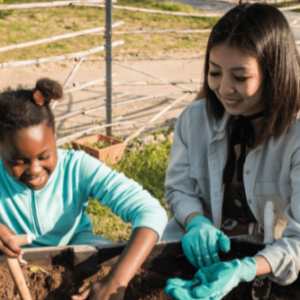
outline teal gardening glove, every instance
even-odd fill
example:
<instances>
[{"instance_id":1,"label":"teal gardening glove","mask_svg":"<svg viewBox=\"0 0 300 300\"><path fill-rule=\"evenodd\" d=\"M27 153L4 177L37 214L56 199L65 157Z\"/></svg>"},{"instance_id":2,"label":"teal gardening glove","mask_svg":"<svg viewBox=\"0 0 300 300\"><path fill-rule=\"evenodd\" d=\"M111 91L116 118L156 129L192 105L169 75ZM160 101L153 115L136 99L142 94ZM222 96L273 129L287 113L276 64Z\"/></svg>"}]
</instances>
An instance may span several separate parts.
<instances>
[{"instance_id":1,"label":"teal gardening glove","mask_svg":"<svg viewBox=\"0 0 300 300\"><path fill-rule=\"evenodd\" d=\"M247 282L251 281L255 278L256 274L257 265L254 259L250 257L239 260L238 259L228 262L220 262L198 270L194 277L194 279L190 281L179 279L180 278L169 279L165 288L165 294L178 300L192 300L196 299L207 300L217 300L221 299L229 292L241 282Z\"/></svg>"},{"instance_id":2,"label":"teal gardening glove","mask_svg":"<svg viewBox=\"0 0 300 300\"><path fill-rule=\"evenodd\" d=\"M200 215L193 218L188 224L186 228L187 234L181 238L183 251L189 261L194 267L199 268L206 266L212 265L214 263L218 263L220 260L218 255L219 249L224 252L228 252L230 249L230 241L228 237L222 232L215 228L213 224L209 220L203 216Z\"/></svg>"}]
</instances>

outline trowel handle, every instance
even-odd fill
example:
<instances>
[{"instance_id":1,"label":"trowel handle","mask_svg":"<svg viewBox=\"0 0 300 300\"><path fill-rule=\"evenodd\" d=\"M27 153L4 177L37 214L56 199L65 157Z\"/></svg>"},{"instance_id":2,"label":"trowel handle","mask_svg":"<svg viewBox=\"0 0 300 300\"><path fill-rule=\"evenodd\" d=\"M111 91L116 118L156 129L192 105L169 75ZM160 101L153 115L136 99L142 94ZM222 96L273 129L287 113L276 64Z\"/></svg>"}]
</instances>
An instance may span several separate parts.
<instances>
[{"instance_id":1,"label":"trowel handle","mask_svg":"<svg viewBox=\"0 0 300 300\"><path fill-rule=\"evenodd\" d=\"M21 235L16 235L12 236L12 239L20 246L31 244L33 240L31 235L27 234L23 234Z\"/></svg>"},{"instance_id":2,"label":"trowel handle","mask_svg":"<svg viewBox=\"0 0 300 300\"><path fill-rule=\"evenodd\" d=\"M30 294L25 280L20 266L19 263L18 259L7 257L6 256L6 261L8 265L9 270L14 281L18 289L22 300L32 300L31 296Z\"/></svg>"},{"instance_id":3,"label":"trowel handle","mask_svg":"<svg viewBox=\"0 0 300 300\"><path fill-rule=\"evenodd\" d=\"M274 205L272 201L267 201L267 202L264 209L264 243L265 245L269 245L273 243L274 242L274 238L275 218L275 210Z\"/></svg>"},{"instance_id":4,"label":"trowel handle","mask_svg":"<svg viewBox=\"0 0 300 300\"><path fill-rule=\"evenodd\" d=\"M32 300L32 299L25 281L18 259L12 258L6 256L6 261L8 265L9 270L14 281L19 291L22 300ZM22 234L24 235L16 235L12 236L13 240L20 246L25 245L32 243L32 238L31 236L27 234Z\"/></svg>"}]
</instances>

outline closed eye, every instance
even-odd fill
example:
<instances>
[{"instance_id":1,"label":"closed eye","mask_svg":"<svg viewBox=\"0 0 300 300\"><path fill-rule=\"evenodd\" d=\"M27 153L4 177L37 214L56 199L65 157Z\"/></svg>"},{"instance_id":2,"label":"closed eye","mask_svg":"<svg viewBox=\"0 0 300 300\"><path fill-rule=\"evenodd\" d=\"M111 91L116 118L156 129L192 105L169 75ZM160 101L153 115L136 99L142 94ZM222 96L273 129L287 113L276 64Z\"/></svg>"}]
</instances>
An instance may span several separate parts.
<instances>
[{"instance_id":1,"label":"closed eye","mask_svg":"<svg viewBox=\"0 0 300 300\"><path fill-rule=\"evenodd\" d=\"M218 72L209 72L209 75L215 77L220 75L220 73Z\"/></svg>"},{"instance_id":2,"label":"closed eye","mask_svg":"<svg viewBox=\"0 0 300 300\"><path fill-rule=\"evenodd\" d=\"M239 77L235 76L236 81L241 82L243 82L247 80L249 78L247 77Z\"/></svg>"},{"instance_id":3,"label":"closed eye","mask_svg":"<svg viewBox=\"0 0 300 300\"><path fill-rule=\"evenodd\" d=\"M39 160L46 160L51 156L49 155L48 155L44 157L39 157Z\"/></svg>"},{"instance_id":4,"label":"closed eye","mask_svg":"<svg viewBox=\"0 0 300 300\"><path fill-rule=\"evenodd\" d=\"M11 160L10 163L15 166L20 165L24 165L25 163L25 161L23 160L17 159L19 160Z\"/></svg>"}]
</instances>

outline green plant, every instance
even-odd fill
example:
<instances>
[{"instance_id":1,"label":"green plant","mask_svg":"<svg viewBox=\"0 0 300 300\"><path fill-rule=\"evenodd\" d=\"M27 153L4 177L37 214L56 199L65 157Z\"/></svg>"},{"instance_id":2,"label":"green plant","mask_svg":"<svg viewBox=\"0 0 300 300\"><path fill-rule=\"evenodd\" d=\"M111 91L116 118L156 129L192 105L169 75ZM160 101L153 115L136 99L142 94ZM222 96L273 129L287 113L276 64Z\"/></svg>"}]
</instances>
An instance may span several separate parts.
<instances>
[{"instance_id":1,"label":"green plant","mask_svg":"<svg viewBox=\"0 0 300 300\"><path fill-rule=\"evenodd\" d=\"M101 206L98 200L90 199L89 205L86 212L93 221L93 226L92 233L99 235L113 242L123 242L127 241L130 235L132 226L131 224L124 223L119 217L112 213L108 207Z\"/></svg>"},{"instance_id":2,"label":"green plant","mask_svg":"<svg viewBox=\"0 0 300 300\"><path fill-rule=\"evenodd\" d=\"M119 172L123 172L126 176L133 179L142 185L144 189L150 192L151 195L160 201L161 205L168 211L166 203L164 201L165 188L164 185L166 170L168 165L170 149L171 149L171 141L167 139L167 140L158 142L158 144L152 143L149 145L143 145L143 149L139 149L135 152L132 151L125 153L124 158L117 164L111 167L115 169Z\"/></svg>"},{"instance_id":3,"label":"green plant","mask_svg":"<svg viewBox=\"0 0 300 300\"><path fill-rule=\"evenodd\" d=\"M144 189L148 190L152 196L158 199L169 215L171 217L167 206L163 198L165 193L165 189L164 185L165 175L169 159L171 144L171 140L164 140L166 141L161 141L157 144L144 145L143 148L135 152L131 151L126 153L123 158L119 163L110 166L111 168L123 173L128 177L133 179L142 185ZM91 200L86 211L93 221L93 233L98 234L114 242L122 242L128 240L131 230L131 224L124 223L120 218L116 216L106 207L101 206L98 200ZM166 136L172 131L172 128L166 131L160 130L154 135L162 133ZM136 138L134 142L138 142Z\"/></svg>"},{"instance_id":4,"label":"green plant","mask_svg":"<svg viewBox=\"0 0 300 300\"><path fill-rule=\"evenodd\" d=\"M101 141L93 143L89 142L86 142L85 145L92 147L94 147L100 149L105 148L110 146L110 144L108 143L102 142L104 141Z\"/></svg>"}]
</instances>

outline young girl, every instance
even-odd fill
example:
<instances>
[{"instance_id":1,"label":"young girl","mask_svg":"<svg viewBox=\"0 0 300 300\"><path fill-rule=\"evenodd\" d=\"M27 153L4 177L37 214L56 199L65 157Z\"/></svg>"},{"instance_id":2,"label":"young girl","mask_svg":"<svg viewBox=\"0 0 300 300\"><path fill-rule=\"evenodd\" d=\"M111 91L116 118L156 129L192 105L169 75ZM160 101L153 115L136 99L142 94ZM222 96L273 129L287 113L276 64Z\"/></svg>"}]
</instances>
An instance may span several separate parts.
<instances>
[{"instance_id":1,"label":"young girl","mask_svg":"<svg viewBox=\"0 0 300 300\"><path fill-rule=\"evenodd\" d=\"M49 79L41 79L36 84L36 88L32 90L19 90L0 93L0 250L11 257L20 257L24 252L11 238L13 234L32 234L34 241L32 246L36 247L86 244L93 245L110 242L101 237L91 234L92 224L91 219L84 213L88 205L89 198L98 199L102 205L109 206L113 213L117 214L126 222L132 221L133 226L133 232L125 250L109 274L102 280L94 284L81 295L75 296L71 299L123 299L125 289L128 283L160 237L167 222L167 217L166 213L157 200L153 198L135 182L113 171L104 164L81 151L67 151L56 148L56 137L54 117L49 105L50 99L58 99L62 97L62 88L58 83Z\"/></svg>"},{"instance_id":2,"label":"young girl","mask_svg":"<svg viewBox=\"0 0 300 300\"><path fill-rule=\"evenodd\" d=\"M191 263L200 270L196 273L194 281L169 280L165 293L178 299L220 299L241 281L251 281L258 275L266 274L274 281L282 285L290 284L297 278L300 267L300 123L297 117L300 107L300 60L291 30L283 14L274 7L263 4L242 4L233 9L220 19L213 29L209 39L206 52L204 72L204 86L196 101L187 107L179 118L176 127L166 179L166 200L174 217L167 226L163 239L168 240L182 237L183 250ZM270 246L261 251L253 258L248 257L227 263L219 262L218 251L228 251L230 247L229 235L237 235L257 232L257 228L264 227L264 206L270 199L274 204L279 225L286 224L285 230L275 230L277 240ZM203 282L191 290L190 286L201 282Z\"/></svg>"}]
</instances>

